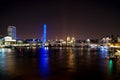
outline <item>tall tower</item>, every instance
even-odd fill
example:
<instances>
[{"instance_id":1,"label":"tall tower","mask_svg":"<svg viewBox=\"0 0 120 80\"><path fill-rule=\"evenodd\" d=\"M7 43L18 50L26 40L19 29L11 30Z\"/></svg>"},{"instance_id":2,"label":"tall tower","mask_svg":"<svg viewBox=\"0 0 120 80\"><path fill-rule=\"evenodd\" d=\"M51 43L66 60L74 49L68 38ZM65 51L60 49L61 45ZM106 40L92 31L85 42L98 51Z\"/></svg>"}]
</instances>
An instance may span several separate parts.
<instances>
[{"instance_id":1,"label":"tall tower","mask_svg":"<svg viewBox=\"0 0 120 80\"><path fill-rule=\"evenodd\" d=\"M44 28L43 39L44 45L46 42L46 24L44 24Z\"/></svg>"},{"instance_id":2,"label":"tall tower","mask_svg":"<svg viewBox=\"0 0 120 80\"><path fill-rule=\"evenodd\" d=\"M8 36L12 37L13 40L16 40L16 27L14 26L8 26Z\"/></svg>"}]
</instances>

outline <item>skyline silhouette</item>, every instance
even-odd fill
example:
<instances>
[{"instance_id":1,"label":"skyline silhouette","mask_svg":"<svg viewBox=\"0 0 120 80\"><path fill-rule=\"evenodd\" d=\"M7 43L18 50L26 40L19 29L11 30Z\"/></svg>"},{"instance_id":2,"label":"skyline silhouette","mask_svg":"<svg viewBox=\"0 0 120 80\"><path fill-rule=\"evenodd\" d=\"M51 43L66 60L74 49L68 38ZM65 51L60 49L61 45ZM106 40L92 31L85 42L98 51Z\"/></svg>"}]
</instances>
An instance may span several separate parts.
<instances>
[{"instance_id":1,"label":"skyline silhouette","mask_svg":"<svg viewBox=\"0 0 120 80\"><path fill-rule=\"evenodd\" d=\"M7 27L10 26L15 26L17 30L17 35L18 37L23 39L32 38L40 38L42 37L43 29L43 24L46 23L47 27L47 39L53 39L57 38L62 39L66 39L67 35L68 36L74 37L78 39L96 38L100 38L106 36L115 35L119 35L120 33L120 14L120 5L119 7L120 2L116 0L105 0L107 1L101 0L96 0L98 1L92 0L93 1L85 0L79 0L81 1L73 0L56 0L58 1L52 0L53 1L45 0L44 1L36 0L25 1L21 0L16 1L14 0L1 0L0 7L1 12L0 15L0 35L6 36L7 34Z\"/></svg>"}]
</instances>

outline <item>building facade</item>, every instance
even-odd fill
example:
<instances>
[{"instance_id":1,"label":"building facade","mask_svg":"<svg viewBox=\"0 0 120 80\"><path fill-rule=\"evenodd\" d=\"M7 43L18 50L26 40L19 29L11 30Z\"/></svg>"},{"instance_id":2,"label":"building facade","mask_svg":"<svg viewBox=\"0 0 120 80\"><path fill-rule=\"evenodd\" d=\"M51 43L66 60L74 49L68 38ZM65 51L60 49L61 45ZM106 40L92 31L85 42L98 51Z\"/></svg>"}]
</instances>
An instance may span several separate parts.
<instances>
[{"instance_id":1,"label":"building facade","mask_svg":"<svg viewBox=\"0 0 120 80\"><path fill-rule=\"evenodd\" d=\"M16 40L16 27L14 26L8 26L8 36L12 37L13 40Z\"/></svg>"},{"instance_id":2,"label":"building facade","mask_svg":"<svg viewBox=\"0 0 120 80\"><path fill-rule=\"evenodd\" d=\"M0 48L3 44L4 37L0 36Z\"/></svg>"}]
</instances>

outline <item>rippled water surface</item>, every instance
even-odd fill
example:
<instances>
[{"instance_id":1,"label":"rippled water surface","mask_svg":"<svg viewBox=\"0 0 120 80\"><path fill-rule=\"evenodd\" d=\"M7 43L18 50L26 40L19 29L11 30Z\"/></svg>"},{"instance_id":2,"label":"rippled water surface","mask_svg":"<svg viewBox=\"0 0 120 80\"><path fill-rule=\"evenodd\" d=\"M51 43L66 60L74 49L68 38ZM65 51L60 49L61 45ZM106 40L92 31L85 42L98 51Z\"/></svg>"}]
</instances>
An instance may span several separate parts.
<instances>
[{"instance_id":1,"label":"rippled water surface","mask_svg":"<svg viewBox=\"0 0 120 80\"><path fill-rule=\"evenodd\" d=\"M94 51L89 50L91 49L73 48L32 48L26 47L28 48L20 48L13 50L12 49L0 48L0 80L84 80L88 79L97 80L120 80L120 60L111 60L107 59L108 53L109 52L104 51L100 52Z\"/></svg>"}]
</instances>

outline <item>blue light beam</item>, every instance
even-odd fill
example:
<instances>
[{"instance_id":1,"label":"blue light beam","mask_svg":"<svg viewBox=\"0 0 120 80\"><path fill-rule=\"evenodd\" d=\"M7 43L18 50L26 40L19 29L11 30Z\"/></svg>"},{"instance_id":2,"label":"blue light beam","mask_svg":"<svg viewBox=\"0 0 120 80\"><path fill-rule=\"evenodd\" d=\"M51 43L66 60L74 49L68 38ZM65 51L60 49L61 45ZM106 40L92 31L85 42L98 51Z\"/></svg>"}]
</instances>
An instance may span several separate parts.
<instances>
[{"instance_id":1,"label":"blue light beam","mask_svg":"<svg viewBox=\"0 0 120 80\"><path fill-rule=\"evenodd\" d=\"M44 28L43 39L44 45L46 42L46 24L44 24Z\"/></svg>"}]
</instances>

